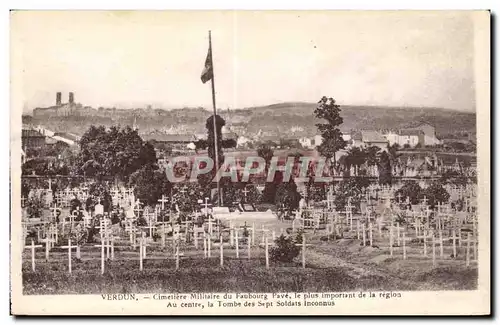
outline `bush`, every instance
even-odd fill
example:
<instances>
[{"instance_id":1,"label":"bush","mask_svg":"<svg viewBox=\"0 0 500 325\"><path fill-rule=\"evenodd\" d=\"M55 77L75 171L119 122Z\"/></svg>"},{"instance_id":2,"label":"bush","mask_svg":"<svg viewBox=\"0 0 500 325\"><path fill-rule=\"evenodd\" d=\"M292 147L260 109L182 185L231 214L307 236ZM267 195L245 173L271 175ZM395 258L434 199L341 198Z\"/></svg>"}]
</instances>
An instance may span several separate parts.
<instances>
[{"instance_id":1,"label":"bush","mask_svg":"<svg viewBox=\"0 0 500 325\"><path fill-rule=\"evenodd\" d=\"M296 246L296 241L290 236L284 237L286 236L282 235L275 240L275 246L271 247L270 252L270 257L272 261L277 262L292 262L294 258L298 256L300 252L300 247Z\"/></svg>"},{"instance_id":2,"label":"bush","mask_svg":"<svg viewBox=\"0 0 500 325\"><path fill-rule=\"evenodd\" d=\"M265 185L261 198L261 202L264 203L274 203L276 199L277 189L278 185L277 182L266 182Z\"/></svg>"},{"instance_id":3,"label":"bush","mask_svg":"<svg viewBox=\"0 0 500 325\"><path fill-rule=\"evenodd\" d=\"M424 190L422 191L421 195L422 199L425 196L427 200L427 204L432 208L433 208L439 203L444 203L448 201L450 197L450 195L442 185L436 182L434 182L428 187Z\"/></svg>"},{"instance_id":4,"label":"bush","mask_svg":"<svg viewBox=\"0 0 500 325\"><path fill-rule=\"evenodd\" d=\"M350 178L346 180L341 181L338 186L335 192L335 199L334 203L337 211L343 211L348 202L348 198L351 197L351 205L358 206L360 202L360 199L363 187L367 187L369 185L369 181L363 177L359 177L355 178Z\"/></svg>"},{"instance_id":5,"label":"bush","mask_svg":"<svg viewBox=\"0 0 500 325\"><path fill-rule=\"evenodd\" d=\"M379 184L384 185L390 185L392 182L392 170L390 158L388 154L384 150L380 155L378 166L379 174Z\"/></svg>"},{"instance_id":6,"label":"bush","mask_svg":"<svg viewBox=\"0 0 500 325\"><path fill-rule=\"evenodd\" d=\"M111 196L109 192L109 187L106 183L102 182L92 183L89 187L89 198L92 198L90 203L94 206L100 202L103 206L104 212L110 212L112 205L112 200Z\"/></svg>"},{"instance_id":7,"label":"bush","mask_svg":"<svg viewBox=\"0 0 500 325\"><path fill-rule=\"evenodd\" d=\"M395 192L395 196L396 200L400 196L402 201L406 201L408 197L411 204L418 204L421 197L422 188L415 182L413 181L409 181L411 182L406 182L402 187Z\"/></svg>"},{"instance_id":8,"label":"bush","mask_svg":"<svg viewBox=\"0 0 500 325\"><path fill-rule=\"evenodd\" d=\"M316 183L312 182L313 178L310 178L311 181L308 183L306 188L307 192L308 200L314 202L320 202L326 200L326 198L327 188L326 183Z\"/></svg>"},{"instance_id":9,"label":"bush","mask_svg":"<svg viewBox=\"0 0 500 325\"><path fill-rule=\"evenodd\" d=\"M171 183L169 182L165 172L158 170L156 166L150 165L145 165L130 176L129 185L130 187L134 187L134 195L142 202L149 205L157 204L162 195L170 193L171 187Z\"/></svg>"},{"instance_id":10,"label":"bush","mask_svg":"<svg viewBox=\"0 0 500 325\"><path fill-rule=\"evenodd\" d=\"M177 205L180 211L186 213L191 213L194 211L198 210L199 206L198 200L202 200L204 202L205 197L210 197L210 188L202 188L198 182L190 183L178 184L172 188L172 199L173 203Z\"/></svg>"},{"instance_id":11,"label":"bush","mask_svg":"<svg viewBox=\"0 0 500 325\"><path fill-rule=\"evenodd\" d=\"M466 176L462 173L458 171L454 170L447 170L441 174L441 182L445 183L449 183L454 185L457 186L465 186L468 182L468 180Z\"/></svg>"},{"instance_id":12,"label":"bush","mask_svg":"<svg viewBox=\"0 0 500 325\"><path fill-rule=\"evenodd\" d=\"M28 199L27 206L27 213L29 218L41 218L43 214L43 203L41 198L37 196L33 196L33 197Z\"/></svg>"}]
</instances>

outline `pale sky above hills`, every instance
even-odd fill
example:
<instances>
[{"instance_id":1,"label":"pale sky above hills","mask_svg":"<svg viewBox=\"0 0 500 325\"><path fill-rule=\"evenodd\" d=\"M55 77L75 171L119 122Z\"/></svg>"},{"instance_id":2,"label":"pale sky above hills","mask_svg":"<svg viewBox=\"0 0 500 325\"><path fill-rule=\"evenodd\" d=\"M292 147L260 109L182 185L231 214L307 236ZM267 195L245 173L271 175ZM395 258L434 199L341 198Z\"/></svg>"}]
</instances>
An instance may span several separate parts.
<instances>
[{"instance_id":1,"label":"pale sky above hills","mask_svg":"<svg viewBox=\"0 0 500 325\"><path fill-rule=\"evenodd\" d=\"M11 17L12 45L12 80L14 108L32 111L33 107L54 105L56 91L63 91L63 101L67 101L68 91L74 91L77 102L90 106L144 107L150 103L153 107L176 108L187 106L202 106L211 109L211 92L209 83L201 84L200 77L208 47L208 29L212 30L217 99L219 108L238 108L290 101L316 102L323 95L335 97L341 105L423 106L440 107L471 111L475 110L474 69L474 28L471 13L447 12L202 12L61 12L14 12Z\"/></svg>"}]
</instances>

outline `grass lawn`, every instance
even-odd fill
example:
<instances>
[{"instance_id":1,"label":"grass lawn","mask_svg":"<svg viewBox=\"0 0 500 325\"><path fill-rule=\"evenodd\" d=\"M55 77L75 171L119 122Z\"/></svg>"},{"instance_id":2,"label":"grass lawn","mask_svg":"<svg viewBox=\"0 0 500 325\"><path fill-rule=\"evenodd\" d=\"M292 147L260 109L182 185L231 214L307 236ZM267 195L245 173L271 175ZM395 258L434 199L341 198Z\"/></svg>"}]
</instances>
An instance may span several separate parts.
<instances>
[{"instance_id":1,"label":"grass lawn","mask_svg":"<svg viewBox=\"0 0 500 325\"><path fill-rule=\"evenodd\" d=\"M406 271L404 278L367 272L361 276L352 273L349 268L344 266L324 268L308 267L304 269L297 265L271 265L270 269L265 268L263 259L226 259L224 267L220 267L218 258L213 257L208 259L198 258L186 258L181 261L179 270L175 270L175 263L174 259L160 260L144 260L144 271L139 271L138 260L107 261L105 275L100 275L100 261L95 259L74 263L71 276L67 271L67 265L64 259L38 263L35 272L31 271L29 262L23 263L23 294L81 294L126 293L178 292L329 292L367 290L377 291L402 290L474 289L477 285L477 269L465 269L459 270L449 267L438 268L421 272Z\"/></svg>"}]
</instances>

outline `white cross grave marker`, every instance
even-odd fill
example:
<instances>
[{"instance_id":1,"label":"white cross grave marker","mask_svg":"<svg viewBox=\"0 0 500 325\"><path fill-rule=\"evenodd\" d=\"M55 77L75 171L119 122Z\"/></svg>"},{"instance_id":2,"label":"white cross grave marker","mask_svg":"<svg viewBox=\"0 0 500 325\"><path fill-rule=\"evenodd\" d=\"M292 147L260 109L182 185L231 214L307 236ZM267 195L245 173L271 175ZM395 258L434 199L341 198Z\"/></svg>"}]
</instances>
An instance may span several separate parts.
<instances>
[{"instance_id":1,"label":"white cross grave marker","mask_svg":"<svg viewBox=\"0 0 500 325\"><path fill-rule=\"evenodd\" d=\"M68 245L66 246L61 246L61 248L67 248L68 250L68 270L71 275L72 272L72 249L77 247L76 245L74 246L71 245L71 239L68 239Z\"/></svg>"},{"instance_id":2,"label":"white cross grave marker","mask_svg":"<svg viewBox=\"0 0 500 325\"><path fill-rule=\"evenodd\" d=\"M35 252L36 248L43 247L42 245L36 245L34 244L34 240L31 240L31 245L29 247L25 247L25 249L31 249L31 257L32 271L35 271Z\"/></svg>"}]
</instances>

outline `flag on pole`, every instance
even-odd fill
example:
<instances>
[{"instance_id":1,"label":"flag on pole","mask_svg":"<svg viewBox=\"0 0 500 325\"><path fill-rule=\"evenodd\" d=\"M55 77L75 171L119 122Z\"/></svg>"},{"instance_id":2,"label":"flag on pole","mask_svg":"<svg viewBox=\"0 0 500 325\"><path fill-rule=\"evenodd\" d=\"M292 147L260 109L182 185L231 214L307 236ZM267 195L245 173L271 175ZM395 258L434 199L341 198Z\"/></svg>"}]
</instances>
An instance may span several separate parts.
<instances>
[{"instance_id":1,"label":"flag on pole","mask_svg":"<svg viewBox=\"0 0 500 325\"><path fill-rule=\"evenodd\" d=\"M213 69L212 62L211 45L208 50L204 68L201 75L201 79L202 83L205 83L213 78Z\"/></svg>"}]
</instances>

